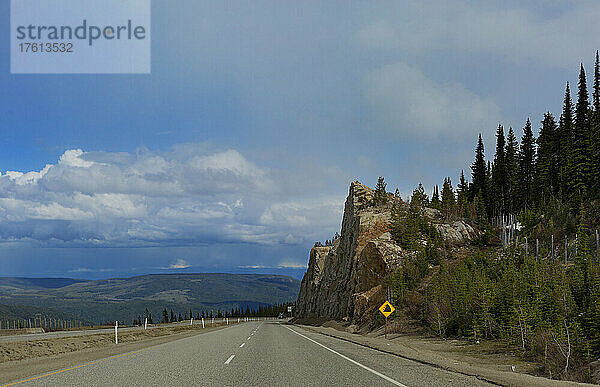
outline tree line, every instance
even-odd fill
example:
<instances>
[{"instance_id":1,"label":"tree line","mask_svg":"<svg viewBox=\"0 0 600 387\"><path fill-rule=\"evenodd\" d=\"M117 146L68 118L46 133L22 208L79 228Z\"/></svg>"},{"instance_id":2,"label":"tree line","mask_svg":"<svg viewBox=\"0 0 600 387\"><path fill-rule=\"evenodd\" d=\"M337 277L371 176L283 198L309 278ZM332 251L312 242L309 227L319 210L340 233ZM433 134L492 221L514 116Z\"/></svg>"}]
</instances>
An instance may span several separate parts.
<instances>
[{"instance_id":1,"label":"tree line","mask_svg":"<svg viewBox=\"0 0 600 387\"><path fill-rule=\"evenodd\" d=\"M247 305L245 309L240 307L236 307L226 311L220 310L203 310L194 312L191 308L188 310L175 312L170 308L164 307L161 314L161 319L156 322L167 323L179 322L193 318L197 320L203 318L207 319L218 318L257 317L277 317L280 313L287 314L287 307L294 304L287 301L287 303L279 303L264 305L258 305L258 307L251 307ZM148 324L154 324L155 322L147 307L143 314L139 315L133 319L133 325L143 325L147 318Z\"/></svg>"}]
</instances>

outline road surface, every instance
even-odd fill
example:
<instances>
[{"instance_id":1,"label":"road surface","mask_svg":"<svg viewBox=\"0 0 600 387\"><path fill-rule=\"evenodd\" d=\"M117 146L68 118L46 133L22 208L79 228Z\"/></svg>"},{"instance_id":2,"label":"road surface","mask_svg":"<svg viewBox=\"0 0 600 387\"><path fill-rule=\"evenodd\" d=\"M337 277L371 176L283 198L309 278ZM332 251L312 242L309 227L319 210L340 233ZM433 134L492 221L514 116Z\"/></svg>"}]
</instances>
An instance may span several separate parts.
<instances>
[{"instance_id":1,"label":"road surface","mask_svg":"<svg viewBox=\"0 0 600 387\"><path fill-rule=\"evenodd\" d=\"M446 371L367 348L348 342L304 330L298 326L280 324L272 321L259 321L233 325L225 329L214 331L89 363L47 374L35 376L17 383L24 386L77 386L205 385L250 386L318 386L324 385L345 386L479 386L488 384L472 377Z\"/></svg>"}]
</instances>

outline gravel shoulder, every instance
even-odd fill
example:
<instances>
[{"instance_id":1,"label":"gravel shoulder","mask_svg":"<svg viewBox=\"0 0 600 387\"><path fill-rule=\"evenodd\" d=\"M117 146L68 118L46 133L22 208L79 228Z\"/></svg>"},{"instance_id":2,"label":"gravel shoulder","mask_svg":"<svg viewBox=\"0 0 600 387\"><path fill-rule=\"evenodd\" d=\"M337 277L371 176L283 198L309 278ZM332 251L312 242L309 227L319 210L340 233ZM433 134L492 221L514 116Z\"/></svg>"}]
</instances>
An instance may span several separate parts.
<instances>
[{"instance_id":1,"label":"gravel shoulder","mask_svg":"<svg viewBox=\"0 0 600 387\"><path fill-rule=\"evenodd\" d=\"M579 386L593 385L572 382L558 381L528 374L533 371L533 365L519 360L490 346L471 344L455 340L443 340L435 338L426 338L410 335L388 335L388 339L384 338L382 332L373 332L368 335L362 335L345 331L342 325L332 322L319 326L295 324L309 331L344 340L446 370L476 377L481 380L504 386ZM515 371L511 370L514 365Z\"/></svg>"},{"instance_id":2,"label":"gravel shoulder","mask_svg":"<svg viewBox=\"0 0 600 387\"><path fill-rule=\"evenodd\" d=\"M0 385L11 381L24 379L31 376L71 367L112 356L139 350L160 344L216 330L223 329L226 325L216 325L212 327L203 328L199 325L158 328L119 333L119 345L114 344L114 334L95 334L84 336L0 343Z\"/></svg>"}]
</instances>

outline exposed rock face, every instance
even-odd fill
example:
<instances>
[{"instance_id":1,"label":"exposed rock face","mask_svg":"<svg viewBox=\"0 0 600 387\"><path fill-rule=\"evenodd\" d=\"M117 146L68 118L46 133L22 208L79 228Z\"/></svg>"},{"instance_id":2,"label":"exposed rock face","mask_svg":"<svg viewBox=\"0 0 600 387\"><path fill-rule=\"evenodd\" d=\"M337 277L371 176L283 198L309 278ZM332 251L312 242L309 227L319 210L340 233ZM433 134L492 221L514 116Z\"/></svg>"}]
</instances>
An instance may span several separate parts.
<instances>
[{"instance_id":1,"label":"exposed rock face","mask_svg":"<svg viewBox=\"0 0 600 387\"><path fill-rule=\"evenodd\" d=\"M341 234L332 247L316 247L311 250L308 269L303 279L297 304L297 316L301 318L326 318L340 320L344 319L359 323L373 314L385 299L385 277L415 253L403 249L394 242L389 231L391 216L391 204L384 206L373 206L374 190L356 181L351 183L344 211ZM477 232L463 220L445 224L438 210L427 209L427 215L440 233L452 243L460 244L467 243Z\"/></svg>"}]
</instances>

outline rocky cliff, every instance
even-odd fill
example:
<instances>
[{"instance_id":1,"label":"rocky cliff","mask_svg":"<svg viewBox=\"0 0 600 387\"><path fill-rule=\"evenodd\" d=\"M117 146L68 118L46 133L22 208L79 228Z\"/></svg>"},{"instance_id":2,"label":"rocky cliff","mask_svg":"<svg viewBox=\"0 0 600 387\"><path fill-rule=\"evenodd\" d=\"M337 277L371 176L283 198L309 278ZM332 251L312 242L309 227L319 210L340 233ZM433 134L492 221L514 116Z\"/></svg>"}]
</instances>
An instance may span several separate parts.
<instances>
[{"instance_id":1,"label":"rocky cliff","mask_svg":"<svg viewBox=\"0 0 600 387\"><path fill-rule=\"evenodd\" d=\"M405 250L395 243L389 231L391 219L391 210L394 202L400 200L390 195L388 205L376 206L373 202L374 190L358 182L353 182L350 186L345 206L340 237L335 241L332 247L315 247L311 250L308 268L302 282L297 304L297 317L302 318L321 318L351 321L359 324L372 315L385 299L385 278L413 255L414 251ZM434 209L426 209L426 214L430 222L449 243L457 246L468 243L476 234L474 228L463 220L445 222L440 212Z\"/></svg>"}]
</instances>

